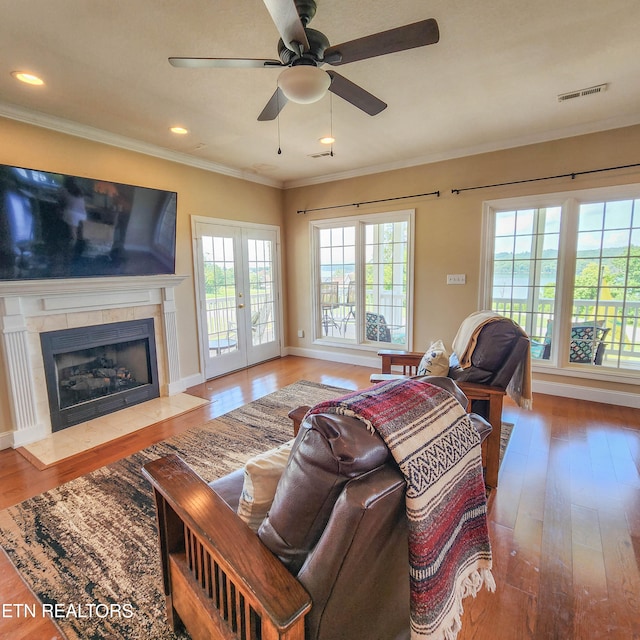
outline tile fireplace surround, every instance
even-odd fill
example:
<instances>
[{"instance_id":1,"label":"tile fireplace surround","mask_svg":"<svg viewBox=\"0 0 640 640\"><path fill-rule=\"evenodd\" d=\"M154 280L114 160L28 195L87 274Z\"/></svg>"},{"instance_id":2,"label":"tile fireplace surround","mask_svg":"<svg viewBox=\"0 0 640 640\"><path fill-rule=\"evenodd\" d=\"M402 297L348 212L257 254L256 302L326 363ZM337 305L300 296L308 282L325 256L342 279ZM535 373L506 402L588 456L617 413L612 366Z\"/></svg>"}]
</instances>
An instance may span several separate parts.
<instances>
[{"instance_id":1,"label":"tile fireplace surround","mask_svg":"<svg viewBox=\"0 0 640 640\"><path fill-rule=\"evenodd\" d=\"M44 439L52 433L39 332L117 322L153 317L154 323L161 397L184 391L184 384L181 380L178 350L174 288L184 280L184 276L148 276L141 277L95 278L64 280L6 282L0 284L0 323L2 355L0 389L0 418L7 416L10 421L0 420L0 448L17 447Z\"/></svg>"}]
</instances>

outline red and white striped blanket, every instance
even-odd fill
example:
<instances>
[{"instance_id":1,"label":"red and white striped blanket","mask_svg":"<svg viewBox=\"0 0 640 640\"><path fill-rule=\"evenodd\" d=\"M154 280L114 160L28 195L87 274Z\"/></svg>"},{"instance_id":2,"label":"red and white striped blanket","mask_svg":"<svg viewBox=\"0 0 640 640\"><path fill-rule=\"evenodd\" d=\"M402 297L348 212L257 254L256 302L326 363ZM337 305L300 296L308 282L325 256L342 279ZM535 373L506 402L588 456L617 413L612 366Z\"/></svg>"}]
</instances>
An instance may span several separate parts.
<instances>
[{"instance_id":1,"label":"red and white striped blanket","mask_svg":"<svg viewBox=\"0 0 640 640\"><path fill-rule=\"evenodd\" d=\"M478 433L460 404L445 390L418 380L404 379L383 382L363 391L359 391L316 405L309 413L329 412L355 417L365 422L369 429L380 434L400 468L407 482L406 504L409 533L409 573L411 596L411 639L454 640L461 627L462 599L469 595L475 596L484 583L491 592L496 588L491 572L492 560L486 517L486 497L482 471L480 440Z\"/></svg>"}]
</instances>

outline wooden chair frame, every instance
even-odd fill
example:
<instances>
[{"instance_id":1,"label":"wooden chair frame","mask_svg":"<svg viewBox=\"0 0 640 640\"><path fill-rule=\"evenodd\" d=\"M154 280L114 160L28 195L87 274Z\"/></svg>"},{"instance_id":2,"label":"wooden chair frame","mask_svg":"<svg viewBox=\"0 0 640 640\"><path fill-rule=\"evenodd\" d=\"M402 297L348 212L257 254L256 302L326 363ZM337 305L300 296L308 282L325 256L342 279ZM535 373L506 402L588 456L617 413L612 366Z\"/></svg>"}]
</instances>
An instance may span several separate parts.
<instances>
[{"instance_id":1,"label":"wooden chair frame","mask_svg":"<svg viewBox=\"0 0 640 640\"><path fill-rule=\"evenodd\" d=\"M180 629L185 621L194 640L305 640L305 616L311 608L311 598L303 587L261 541L212 489L177 456L170 455L146 464L142 471L152 485L156 502L163 577L169 623L175 631Z\"/></svg>"}]
</instances>

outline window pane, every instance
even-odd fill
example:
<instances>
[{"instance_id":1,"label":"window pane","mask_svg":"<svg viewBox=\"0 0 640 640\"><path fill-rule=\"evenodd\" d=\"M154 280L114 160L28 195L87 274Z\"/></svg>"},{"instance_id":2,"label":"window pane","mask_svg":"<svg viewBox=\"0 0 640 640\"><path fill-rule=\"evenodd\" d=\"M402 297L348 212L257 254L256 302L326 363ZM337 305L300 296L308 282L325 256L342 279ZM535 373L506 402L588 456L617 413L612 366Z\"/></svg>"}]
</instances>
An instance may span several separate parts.
<instances>
[{"instance_id":1,"label":"window pane","mask_svg":"<svg viewBox=\"0 0 640 640\"><path fill-rule=\"evenodd\" d=\"M237 310L234 265L235 267L233 237L215 236L202 236L202 252L205 283L205 300L207 316L207 331L210 347L210 356L214 357L237 349ZM224 344L224 349L219 347Z\"/></svg>"},{"instance_id":2,"label":"window pane","mask_svg":"<svg viewBox=\"0 0 640 640\"><path fill-rule=\"evenodd\" d=\"M271 240L248 239L248 264L250 284L250 303L252 330L252 345L256 346L273 342L276 338L275 332L276 328L275 317L276 300L274 294L275 288L273 267L271 259L272 251L272 244Z\"/></svg>"},{"instance_id":3,"label":"window pane","mask_svg":"<svg viewBox=\"0 0 640 640\"><path fill-rule=\"evenodd\" d=\"M341 338L345 336L346 330L346 324L342 320L345 313L349 283L355 280L355 226L351 225L346 227L341 225L332 228L319 230L319 277L318 290L320 315L318 319L319 328L318 335Z\"/></svg>"},{"instance_id":4,"label":"window pane","mask_svg":"<svg viewBox=\"0 0 640 640\"><path fill-rule=\"evenodd\" d=\"M516 215L515 211L506 211L504 212L496 212L496 230L495 232L496 238L504 236L511 238L515 235L515 225Z\"/></svg>"},{"instance_id":5,"label":"window pane","mask_svg":"<svg viewBox=\"0 0 640 640\"><path fill-rule=\"evenodd\" d=\"M534 238L534 236L530 235L518 235L515 239L515 253L518 258L525 258L525 256L528 260L531 256Z\"/></svg>"},{"instance_id":6,"label":"window pane","mask_svg":"<svg viewBox=\"0 0 640 640\"><path fill-rule=\"evenodd\" d=\"M559 239L560 237L558 233L551 233L544 235L542 239L543 243L543 255L550 252L551 255L557 255L559 244Z\"/></svg>"},{"instance_id":7,"label":"window pane","mask_svg":"<svg viewBox=\"0 0 640 640\"><path fill-rule=\"evenodd\" d=\"M534 218L535 214L534 210L526 210L524 211L518 211L516 221L516 232L518 235L525 234L530 234L533 232Z\"/></svg>"},{"instance_id":8,"label":"window pane","mask_svg":"<svg viewBox=\"0 0 640 640\"><path fill-rule=\"evenodd\" d=\"M602 239L602 233L598 231L599 232L582 232L578 234L578 247L577 245L578 255L585 253L599 253L600 251Z\"/></svg>"},{"instance_id":9,"label":"window pane","mask_svg":"<svg viewBox=\"0 0 640 640\"><path fill-rule=\"evenodd\" d=\"M603 228L604 207L604 203L593 203L589 204L583 204L580 208L579 231L598 230Z\"/></svg>"},{"instance_id":10,"label":"window pane","mask_svg":"<svg viewBox=\"0 0 640 640\"><path fill-rule=\"evenodd\" d=\"M361 221L349 224L339 223L334 227L321 228L317 234L316 256L319 262L319 281L315 284L319 312L316 320L316 337L334 342L373 344L385 343L397 344L402 348L408 348L408 289L410 225L408 216L403 220L373 222L364 215ZM363 263L357 264L358 256L362 257Z\"/></svg>"},{"instance_id":11,"label":"window pane","mask_svg":"<svg viewBox=\"0 0 640 640\"><path fill-rule=\"evenodd\" d=\"M515 240L513 236L508 236L506 237L496 237L495 241L494 250L494 255L496 259L499 259L507 257L512 258L514 250L514 240Z\"/></svg>"},{"instance_id":12,"label":"window pane","mask_svg":"<svg viewBox=\"0 0 640 640\"><path fill-rule=\"evenodd\" d=\"M494 257L491 308L519 323L529 334L538 346L531 351L534 357L548 359L550 354L549 322L553 317L555 302L560 220L560 207L496 212L495 236L493 251Z\"/></svg>"},{"instance_id":13,"label":"window pane","mask_svg":"<svg viewBox=\"0 0 640 640\"><path fill-rule=\"evenodd\" d=\"M605 220L604 229L628 229L631 225L633 201L630 200L624 201L611 202L606 204Z\"/></svg>"},{"instance_id":14,"label":"window pane","mask_svg":"<svg viewBox=\"0 0 640 640\"><path fill-rule=\"evenodd\" d=\"M613 367L624 369L640 369L640 334L638 328L640 300L633 300L640 285L640 258L633 243L637 238L631 228L638 201L627 200L607 202L597 205L580 205L579 210L579 229L594 227L598 218L604 229L602 233L597 232L579 233L579 249L574 286L568 359L570 363Z\"/></svg>"},{"instance_id":15,"label":"window pane","mask_svg":"<svg viewBox=\"0 0 640 640\"><path fill-rule=\"evenodd\" d=\"M633 214L633 227L636 228L640 228L640 199L638 199L634 201L633 206L634 211Z\"/></svg>"},{"instance_id":16,"label":"window pane","mask_svg":"<svg viewBox=\"0 0 640 640\"><path fill-rule=\"evenodd\" d=\"M552 352L560 367L582 366L605 367L634 371L640 370L640 198L583 203L568 201L566 208L556 207L534 209L526 208L495 212L495 233L492 246L487 247L487 255L493 254L493 279L489 303L491 308L512 318L524 327L532 338L532 353L535 358L550 359ZM558 270L563 252L571 254L574 243L577 251L574 264L566 264L566 273L574 273L573 281L559 282ZM569 216L567 229L576 228L576 236L566 238L567 246L562 246L560 232L563 215ZM556 317L556 301L567 297L572 301L566 312L571 318ZM557 335L558 327L567 327L567 335ZM570 292L563 291L563 286L570 286Z\"/></svg>"},{"instance_id":17,"label":"window pane","mask_svg":"<svg viewBox=\"0 0 640 640\"><path fill-rule=\"evenodd\" d=\"M407 289L408 221L377 224L366 224L367 231L365 235L367 248L365 304L365 342L391 342L401 344L407 343Z\"/></svg>"},{"instance_id":18,"label":"window pane","mask_svg":"<svg viewBox=\"0 0 640 640\"><path fill-rule=\"evenodd\" d=\"M602 254L606 256L620 256L626 254L629 243L630 229L624 229L626 230L605 231L603 234L603 243Z\"/></svg>"},{"instance_id":19,"label":"window pane","mask_svg":"<svg viewBox=\"0 0 640 640\"><path fill-rule=\"evenodd\" d=\"M560 229L561 215L561 207L554 207L550 208L547 208L545 212L545 233L551 234L554 233L559 233Z\"/></svg>"}]
</instances>

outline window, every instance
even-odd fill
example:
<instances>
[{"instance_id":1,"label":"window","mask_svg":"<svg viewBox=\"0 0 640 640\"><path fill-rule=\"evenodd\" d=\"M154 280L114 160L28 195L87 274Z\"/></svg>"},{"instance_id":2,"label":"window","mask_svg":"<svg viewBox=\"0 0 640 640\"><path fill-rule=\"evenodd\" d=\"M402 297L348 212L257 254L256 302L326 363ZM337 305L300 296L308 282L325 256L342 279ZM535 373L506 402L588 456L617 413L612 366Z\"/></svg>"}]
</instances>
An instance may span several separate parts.
<instances>
[{"instance_id":1,"label":"window","mask_svg":"<svg viewBox=\"0 0 640 640\"><path fill-rule=\"evenodd\" d=\"M487 203L485 214L486 232L484 289L481 295L484 305L516 320L531 336L533 362L552 368L609 372L638 372L640 365L640 185L613 189L584 191Z\"/></svg>"},{"instance_id":2,"label":"window","mask_svg":"<svg viewBox=\"0 0 640 640\"><path fill-rule=\"evenodd\" d=\"M314 263L314 281L315 339L321 342L346 345L358 345L364 348L390 348L409 349L411 342L413 237L414 211L399 212L311 222Z\"/></svg>"}]
</instances>

